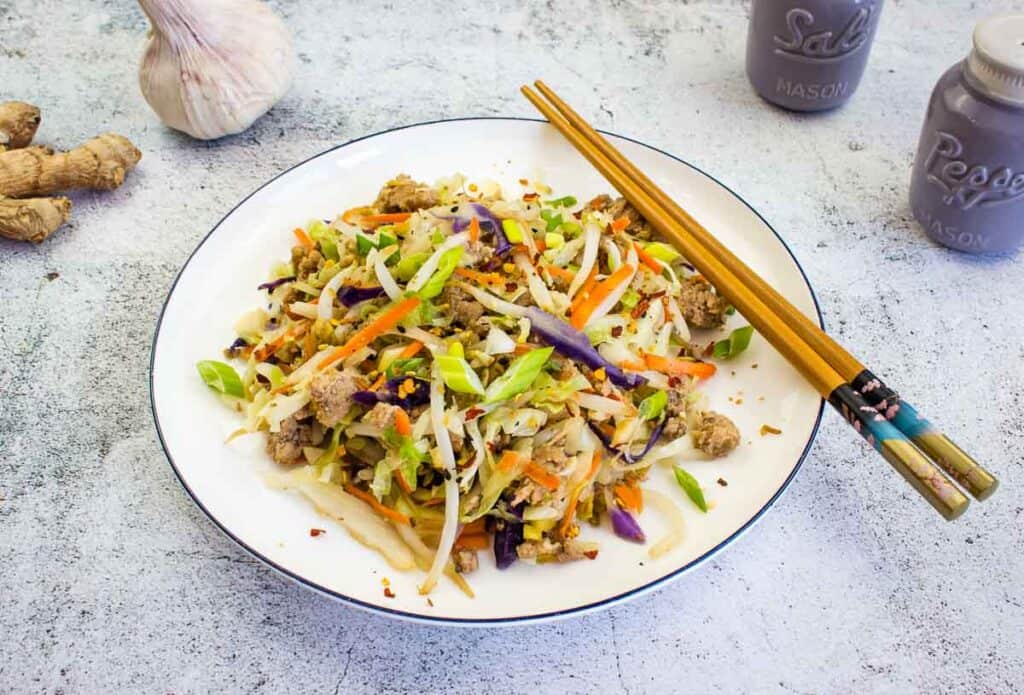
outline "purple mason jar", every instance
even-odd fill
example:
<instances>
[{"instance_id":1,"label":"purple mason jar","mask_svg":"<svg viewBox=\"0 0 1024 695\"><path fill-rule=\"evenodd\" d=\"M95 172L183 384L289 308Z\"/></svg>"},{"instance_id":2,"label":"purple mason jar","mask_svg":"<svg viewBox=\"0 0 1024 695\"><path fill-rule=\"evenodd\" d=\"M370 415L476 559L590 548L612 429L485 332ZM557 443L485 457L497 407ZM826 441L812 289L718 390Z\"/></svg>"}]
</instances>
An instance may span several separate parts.
<instances>
[{"instance_id":1,"label":"purple mason jar","mask_svg":"<svg viewBox=\"0 0 1024 695\"><path fill-rule=\"evenodd\" d=\"M1002 14L981 21L974 30L974 48L966 60L953 66L938 81L929 103L911 179L910 203L913 214L931 238L954 249L975 253L998 253L1016 250L1024 239L1024 14Z\"/></svg>"},{"instance_id":2,"label":"purple mason jar","mask_svg":"<svg viewBox=\"0 0 1024 695\"><path fill-rule=\"evenodd\" d=\"M840 106L854 93L863 74L884 0L753 0L748 38L746 65L748 76L754 88L764 99L788 109L800 111L820 111Z\"/></svg>"}]
</instances>

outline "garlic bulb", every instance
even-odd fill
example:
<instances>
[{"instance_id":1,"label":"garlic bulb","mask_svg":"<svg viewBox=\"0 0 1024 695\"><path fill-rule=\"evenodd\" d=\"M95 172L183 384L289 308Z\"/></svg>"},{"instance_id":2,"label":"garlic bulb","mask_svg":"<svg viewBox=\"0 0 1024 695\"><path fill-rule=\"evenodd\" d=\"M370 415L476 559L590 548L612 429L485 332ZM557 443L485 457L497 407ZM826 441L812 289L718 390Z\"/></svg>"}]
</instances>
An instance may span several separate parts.
<instances>
[{"instance_id":1,"label":"garlic bulb","mask_svg":"<svg viewBox=\"0 0 1024 695\"><path fill-rule=\"evenodd\" d=\"M284 95L290 85L294 63L294 54L289 33L283 22L262 2L255 0L138 0L153 26L141 61L139 75L141 89L145 99L165 124L199 139L208 140L243 131L268 110Z\"/></svg>"}]
</instances>

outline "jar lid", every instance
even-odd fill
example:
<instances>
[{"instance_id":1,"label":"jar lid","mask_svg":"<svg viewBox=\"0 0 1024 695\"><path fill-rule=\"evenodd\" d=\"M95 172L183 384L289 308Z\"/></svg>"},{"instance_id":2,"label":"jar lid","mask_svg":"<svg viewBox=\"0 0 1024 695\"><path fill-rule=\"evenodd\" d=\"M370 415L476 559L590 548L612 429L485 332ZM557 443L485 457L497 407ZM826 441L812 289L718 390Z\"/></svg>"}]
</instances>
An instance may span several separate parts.
<instances>
[{"instance_id":1,"label":"jar lid","mask_svg":"<svg viewBox=\"0 0 1024 695\"><path fill-rule=\"evenodd\" d=\"M1024 13L1006 13L987 18L978 23L973 34L974 48L968 57L966 75L973 85L995 100L1015 106L1024 106Z\"/></svg>"}]
</instances>

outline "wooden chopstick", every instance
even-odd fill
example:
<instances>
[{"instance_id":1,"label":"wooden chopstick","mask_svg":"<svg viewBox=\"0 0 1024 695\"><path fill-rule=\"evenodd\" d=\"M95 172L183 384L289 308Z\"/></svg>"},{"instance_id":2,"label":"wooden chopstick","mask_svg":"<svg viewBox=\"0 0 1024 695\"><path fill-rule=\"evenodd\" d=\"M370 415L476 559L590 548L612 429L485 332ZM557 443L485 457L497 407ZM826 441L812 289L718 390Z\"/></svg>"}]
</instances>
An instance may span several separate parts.
<instances>
[{"instance_id":1,"label":"wooden chopstick","mask_svg":"<svg viewBox=\"0 0 1024 695\"><path fill-rule=\"evenodd\" d=\"M677 246L688 259L751 323L844 417L929 503L947 519L957 518L970 504L967 497L847 383L843 377L805 342L746 285L741 282L722 262L708 251L634 180L602 153L550 105L526 85L520 90L570 142L640 213L658 231Z\"/></svg>"},{"instance_id":2,"label":"wooden chopstick","mask_svg":"<svg viewBox=\"0 0 1024 695\"><path fill-rule=\"evenodd\" d=\"M937 429L910 404L903 400L843 347L755 273L636 167L543 82L538 80L534 84L568 122L604 155L634 180L681 226L723 263L745 285L753 289L773 312L784 319L811 348L820 355L856 390L898 429L978 500L984 500L998 488L998 480Z\"/></svg>"}]
</instances>

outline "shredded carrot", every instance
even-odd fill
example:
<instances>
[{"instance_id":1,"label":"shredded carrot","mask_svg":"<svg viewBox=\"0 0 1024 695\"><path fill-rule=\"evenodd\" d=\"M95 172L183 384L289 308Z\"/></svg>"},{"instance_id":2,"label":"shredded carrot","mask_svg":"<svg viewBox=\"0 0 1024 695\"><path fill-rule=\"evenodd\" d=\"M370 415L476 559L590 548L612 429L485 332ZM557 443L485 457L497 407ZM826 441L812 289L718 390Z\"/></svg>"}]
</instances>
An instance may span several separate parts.
<instances>
[{"instance_id":1,"label":"shredded carrot","mask_svg":"<svg viewBox=\"0 0 1024 695\"><path fill-rule=\"evenodd\" d=\"M619 363L619 366L624 369L635 371L643 371L647 369L647 365L642 362L634 361L628 361L624 360Z\"/></svg>"},{"instance_id":2,"label":"shredded carrot","mask_svg":"<svg viewBox=\"0 0 1024 695\"><path fill-rule=\"evenodd\" d=\"M456 274L483 285L490 284L504 284L504 279L497 273L486 273L462 267L457 267L454 272Z\"/></svg>"},{"instance_id":3,"label":"shredded carrot","mask_svg":"<svg viewBox=\"0 0 1024 695\"><path fill-rule=\"evenodd\" d=\"M545 251L547 249L546 242L542 239L535 239L535 245L538 251L541 252Z\"/></svg>"},{"instance_id":4,"label":"shredded carrot","mask_svg":"<svg viewBox=\"0 0 1024 695\"><path fill-rule=\"evenodd\" d=\"M615 219L611 224L612 230L615 232L621 232L627 228L630 222L628 217L623 216Z\"/></svg>"},{"instance_id":5,"label":"shredded carrot","mask_svg":"<svg viewBox=\"0 0 1024 695\"><path fill-rule=\"evenodd\" d=\"M413 357L419 353L423 349L424 345L421 341L413 341L407 345L399 355L399 359L408 359Z\"/></svg>"},{"instance_id":6,"label":"shredded carrot","mask_svg":"<svg viewBox=\"0 0 1024 695\"><path fill-rule=\"evenodd\" d=\"M376 511L383 516L396 522L411 526L411 521L409 517L379 502L373 495L350 484L344 484L344 491L360 499L368 504Z\"/></svg>"},{"instance_id":7,"label":"shredded carrot","mask_svg":"<svg viewBox=\"0 0 1024 695\"><path fill-rule=\"evenodd\" d=\"M509 449L504 451L497 467L500 471L509 472L515 468L519 461L519 455L514 450Z\"/></svg>"},{"instance_id":8,"label":"shredded carrot","mask_svg":"<svg viewBox=\"0 0 1024 695\"><path fill-rule=\"evenodd\" d=\"M485 533L473 534L462 533L456 540L453 547L458 550L466 549L481 550L485 550L490 547L491 541L490 535Z\"/></svg>"},{"instance_id":9,"label":"shredded carrot","mask_svg":"<svg viewBox=\"0 0 1024 695\"><path fill-rule=\"evenodd\" d=\"M634 242L634 247L638 255L639 260L656 274L661 274L663 268L659 261L652 256L647 252L638 244Z\"/></svg>"},{"instance_id":10,"label":"shredded carrot","mask_svg":"<svg viewBox=\"0 0 1024 695\"><path fill-rule=\"evenodd\" d=\"M401 471L397 471L394 477L398 485L403 492L408 495L412 494L413 490L406 481Z\"/></svg>"},{"instance_id":11,"label":"shredded carrot","mask_svg":"<svg viewBox=\"0 0 1024 695\"><path fill-rule=\"evenodd\" d=\"M395 327L403 318L417 308L420 303L419 297L409 297L395 304L354 334L346 343L334 349L330 355L319 365L318 369L322 370L368 345L376 338Z\"/></svg>"},{"instance_id":12,"label":"shredded carrot","mask_svg":"<svg viewBox=\"0 0 1024 695\"><path fill-rule=\"evenodd\" d=\"M375 391L382 387L385 383L387 378L385 373L381 373L371 386L369 390Z\"/></svg>"},{"instance_id":13,"label":"shredded carrot","mask_svg":"<svg viewBox=\"0 0 1024 695\"><path fill-rule=\"evenodd\" d=\"M386 224L395 224L404 222L410 218L412 213L403 212L401 213L395 213L368 215L362 216L360 220L360 224L365 227L374 227Z\"/></svg>"},{"instance_id":14,"label":"shredded carrot","mask_svg":"<svg viewBox=\"0 0 1024 695\"><path fill-rule=\"evenodd\" d=\"M525 475L538 484L550 490L555 490L559 487L560 479L559 477L547 471L533 462L529 462L526 466L524 470Z\"/></svg>"},{"instance_id":15,"label":"shredded carrot","mask_svg":"<svg viewBox=\"0 0 1024 695\"><path fill-rule=\"evenodd\" d=\"M575 274L568 270L562 268L550 263L545 263L544 267L553 277L557 277L570 283L575 278Z\"/></svg>"},{"instance_id":16,"label":"shredded carrot","mask_svg":"<svg viewBox=\"0 0 1024 695\"><path fill-rule=\"evenodd\" d=\"M278 349L284 345L287 340L295 335L298 331L298 326L293 326L279 337L256 351L253 358L258 362L262 362L275 353Z\"/></svg>"},{"instance_id":17,"label":"shredded carrot","mask_svg":"<svg viewBox=\"0 0 1024 695\"><path fill-rule=\"evenodd\" d=\"M429 499L422 503L422 506L430 507L437 506L441 505L445 503L445 499L441 497Z\"/></svg>"},{"instance_id":18,"label":"shredded carrot","mask_svg":"<svg viewBox=\"0 0 1024 695\"><path fill-rule=\"evenodd\" d=\"M597 472L601 462L601 450L599 449L594 452L590 469L584 478L571 493L568 502L565 514L559 528L560 534L565 537L574 520L576 509L580 495L585 487Z\"/></svg>"},{"instance_id":19,"label":"shredded carrot","mask_svg":"<svg viewBox=\"0 0 1024 695\"><path fill-rule=\"evenodd\" d=\"M312 250L315 246L314 242L302 228L296 228L293 230L293 234L301 245L308 249Z\"/></svg>"},{"instance_id":20,"label":"shredded carrot","mask_svg":"<svg viewBox=\"0 0 1024 695\"><path fill-rule=\"evenodd\" d=\"M471 242L475 242L479 239L480 231L480 226L479 221L476 217L472 217L470 222L468 230L468 237Z\"/></svg>"},{"instance_id":21,"label":"shredded carrot","mask_svg":"<svg viewBox=\"0 0 1024 695\"><path fill-rule=\"evenodd\" d=\"M538 348L538 345L533 343L523 343L519 344L516 344L512 353L518 356L532 351Z\"/></svg>"},{"instance_id":22,"label":"shredded carrot","mask_svg":"<svg viewBox=\"0 0 1024 695\"><path fill-rule=\"evenodd\" d=\"M463 525L460 532L467 535L478 535L476 534L486 533L486 519L481 518Z\"/></svg>"},{"instance_id":23,"label":"shredded carrot","mask_svg":"<svg viewBox=\"0 0 1024 695\"><path fill-rule=\"evenodd\" d=\"M597 270L596 263L588 277L573 299L569 311L570 315L576 312L581 304L586 301L597 282Z\"/></svg>"},{"instance_id":24,"label":"shredded carrot","mask_svg":"<svg viewBox=\"0 0 1024 695\"><path fill-rule=\"evenodd\" d=\"M357 225L362 217L368 213L372 212L372 208L367 207L356 207L345 211L341 217L343 222L348 224Z\"/></svg>"},{"instance_id":25,"label":"shredded carrot","mask_svg":"<svg viewBox=\"0 0 1024 695\"><path fill-rule=\"evenodd\" d=\"M395 429L398 435L403 436L407 436L411 434L412 430L410 419L405 410L399 408L395 413Z\"/></svg>"},{"instance_id":26,"label":"shredded carrot","mask_svg":"<svg viewBox=\"0 0 1024 695\"><path fill-rule=\"evenodd\" d=\"M639 513L643 512L643 500L641 488L635 485L618 484L613 487L615 495L623 506L627 509Z\"/></svg>"},{"instance_id":27,"label":"shredded carrot","mask_svg":"<svg viewBox=\"0 0 1024 695\"><path fill-rule=\"evenodd\" d=\"M670 358L644 353L644 364L650 369L671 375L680 376L696 376L700 378L709 378L715 374L717 370L714 364L677 358Z\"/></svg>"},{"instance_id":28,"label":"shredded carrot","mask_svg":"<svg viewBox=\"0 0 1024 695\"><path fill-rule=\"evenodd\" d=\"M571 314L571 324L580 331L586 324L587 320L597 307L603 301L616 289L623 283L629 281L635 270L631 265L626 264L622 266L611 275L596 285L583 302Z\"/></svg>"}]
</instances>

